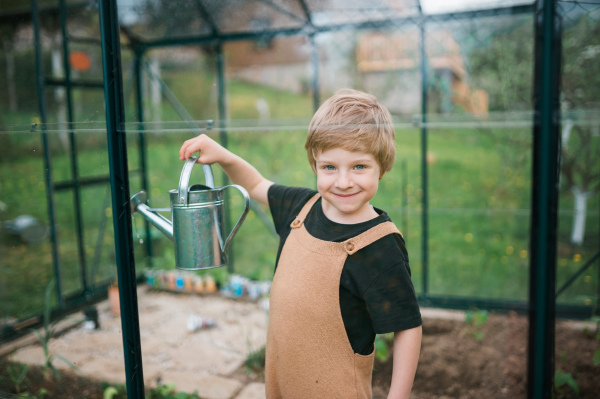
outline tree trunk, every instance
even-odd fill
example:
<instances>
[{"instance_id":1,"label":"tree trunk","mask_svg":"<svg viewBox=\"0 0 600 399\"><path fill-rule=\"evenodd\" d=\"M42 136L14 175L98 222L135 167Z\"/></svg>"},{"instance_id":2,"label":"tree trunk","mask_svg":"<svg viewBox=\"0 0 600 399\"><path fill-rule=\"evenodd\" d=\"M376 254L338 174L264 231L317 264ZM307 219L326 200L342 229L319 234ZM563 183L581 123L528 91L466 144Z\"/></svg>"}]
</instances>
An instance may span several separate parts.
<instances>
[{"instance_id":1,"label":"tree trunk","mask_svg":"<svg viewBox=\"0 0 600 399\"><path fill-rule=\"evenodd\" d=\"M587 210L587 201L592 192L590 191L584 191L578 187L572 187L571 190L575 198L573 224L571 238L571 243L577 245L583 244L585 233L585 225Z\"/></svg>"}]
</instances>

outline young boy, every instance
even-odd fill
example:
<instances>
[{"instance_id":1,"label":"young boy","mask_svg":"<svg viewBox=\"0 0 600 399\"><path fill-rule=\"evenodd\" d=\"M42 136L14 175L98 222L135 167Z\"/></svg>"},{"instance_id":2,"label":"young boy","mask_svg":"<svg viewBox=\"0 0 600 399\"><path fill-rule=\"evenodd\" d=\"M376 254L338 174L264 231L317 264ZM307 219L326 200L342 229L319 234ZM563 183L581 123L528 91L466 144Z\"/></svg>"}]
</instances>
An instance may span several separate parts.
<instances>
[{"instance_id":1,"label":"young boy","mask_svg":"<svg viewBox=\"0 0 600 399\"><path fill-rule=\"evenodd\" d=\"M267 398L303 398L307 399L352 398L372 398L371 375L373 366L375 334L394 332L393 374L388 398L409 398L415 374L421 345L421 317L410 276L408 257L403 238L386 213L368 204L377 192L379 181L392 167L395 157L394 131L390 114L372 95L347 89L338 92L319 108L310 123L306 145L309 161L316 174L318 192L310 189L280 186L266 179L250 164L204 135L186 141L179 150L182 161L199 151L199 164L219 163L232 182L244 186L252 199L269 206L280 240L271 294L265 370Z\"/></svg>"}]
</instances>

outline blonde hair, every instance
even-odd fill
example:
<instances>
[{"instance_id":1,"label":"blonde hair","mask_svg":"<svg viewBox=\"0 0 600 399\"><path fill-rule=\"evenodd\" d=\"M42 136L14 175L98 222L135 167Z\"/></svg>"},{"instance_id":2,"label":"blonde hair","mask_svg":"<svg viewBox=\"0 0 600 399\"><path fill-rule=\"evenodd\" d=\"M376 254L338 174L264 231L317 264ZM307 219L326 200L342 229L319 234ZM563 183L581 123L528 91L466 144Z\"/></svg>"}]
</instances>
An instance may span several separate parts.
<instances>
[{"instance_id":1,"label":"blonde hair","mask_svg":"<svg viewBox=\"0 0 600 399\"><path fill-rule=\"evenodd\" d=\"M320 106L311 120L305 145L310 163L316 173L316 158L319 153L334 148L341 148L348 151L358 151L370 154L375 158L381 168L380 177L392 168L395 160L395 138L392 118L387 108L378 102L375 96L360 91L342 88Z\"/></svg>"}]
</instances>

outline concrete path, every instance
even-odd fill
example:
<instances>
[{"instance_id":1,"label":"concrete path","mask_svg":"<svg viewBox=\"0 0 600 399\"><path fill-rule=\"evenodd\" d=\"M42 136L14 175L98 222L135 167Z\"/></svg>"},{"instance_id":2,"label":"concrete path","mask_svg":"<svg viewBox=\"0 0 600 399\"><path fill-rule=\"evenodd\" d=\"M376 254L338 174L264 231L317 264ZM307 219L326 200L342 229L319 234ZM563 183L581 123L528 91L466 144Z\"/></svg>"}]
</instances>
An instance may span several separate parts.
<instances>
[{"instance_id":1,"label":"concrete path","mask_svg":"<svg viewBox=\"0 0 600 399\"><path fill-rule=\"evenodd\" d=\"M197 391L201 399L265 399L264 384L246 382L237 371L242 367L248 353L261 348L266 343L267 314L255 303L226 299L217 295L201 296L153 291L144 286L138 289L138 296L144 380L147 386L155 386L159 383L174 383L178 391L191 393ZM100 325L100 330L88 330L81 324L51 341L49 352L62 355L77 365L81 374L100 380L116 383L124 383L125 376L120 318L111 313L109 302L105 301L97 305ZM42 348L38 345L28 345L15 351L10 358L15 361L40 365L44 362ZM215 319L215 327L192 332L187 329L188 319L192 314ZM57 359L54 364L61 369L70 368Z\"/></svg>"}]
</instances>

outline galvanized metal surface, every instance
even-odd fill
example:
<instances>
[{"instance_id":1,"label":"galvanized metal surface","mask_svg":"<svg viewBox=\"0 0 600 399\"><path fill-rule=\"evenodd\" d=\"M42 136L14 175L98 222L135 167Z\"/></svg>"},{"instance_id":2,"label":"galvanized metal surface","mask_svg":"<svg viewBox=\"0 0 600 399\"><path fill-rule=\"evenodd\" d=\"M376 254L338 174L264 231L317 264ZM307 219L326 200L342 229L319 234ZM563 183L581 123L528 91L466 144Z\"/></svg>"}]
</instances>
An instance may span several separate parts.
<instances>
[{"instance_id":1,"label":"galvanized metal surface","mask_svg":"<svg viewBox=\"0 0 600 399\"><path fill-rule=\"evenodd\" d=\"M157 213L146 205L147 196L145 192L141 191L132 196L130 202L132 212L138 212L174 242L176 267L185 270L204 270L224 266L229 263L228 251L233 239L244 220L250 208L250 197L244 188L238 185L230 185L214 188L214 181L210 165L202 165L205 175L205 185L197 184L190 186L189 182L192 170L199 157L190 157L185 163L182 169L178 188L169 191L171 206L172 222ZM244 198L244 209L227 238L223 239L225 227L224 209L226 202L224 198L224 192L229 188L238 189Z\"/></svg>"}]
</instances>

